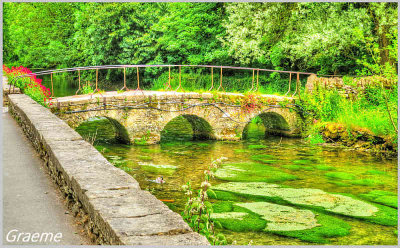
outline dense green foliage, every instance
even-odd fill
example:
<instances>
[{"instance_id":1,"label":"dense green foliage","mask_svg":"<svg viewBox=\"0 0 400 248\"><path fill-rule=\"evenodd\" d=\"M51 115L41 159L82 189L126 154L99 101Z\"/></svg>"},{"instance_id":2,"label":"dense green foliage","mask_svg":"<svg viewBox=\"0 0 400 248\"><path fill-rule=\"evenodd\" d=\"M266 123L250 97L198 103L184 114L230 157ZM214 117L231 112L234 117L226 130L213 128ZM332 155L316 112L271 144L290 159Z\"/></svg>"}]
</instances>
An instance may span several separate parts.
<instances>
[{"instance_id":1,"label":"dense green foliage","mask_svg":"<svg viewBox=\"0 0 400 248\"><path fill-rule=\"evenodd\" d=\"M4 3L4 60L6 64L45 68L86 65L121 64L234 64L242 66L256 66L267 68L304 70L322 73L354 73L358 71L370 72L375 64L389 62L390 66L398 61L392 57L397 54L397 3L392 3ZM382 61L375 61L370 54L369 47L380 54ZM148 69L146 73L155 74L160 73L160 69ZM372 66L365 70L367 64Z\"/></svg>"},{"instance_id":2,"label":"dense green foliage","mask_svg":"<svg viewBox=\"0 0 400 248\"><path fill-rule=\"evenodd\" d=\"M387 137L396 143L397 141L397 131L398 109L397 105L398 93L397 84L387 88L382 88L377 81L376 85L368 86L363 89L357 89L361 92L357 97L350 99L344 95L335 90L318 90L303 96L302 106L318 121L313 130L311 130L312 135L309 137L310 143L323 143L324 141L318 132L320 126L328 122L336 122L344 124L349 131L355 128L365 128L374 134Z\"/></svg>"}]
</instances>

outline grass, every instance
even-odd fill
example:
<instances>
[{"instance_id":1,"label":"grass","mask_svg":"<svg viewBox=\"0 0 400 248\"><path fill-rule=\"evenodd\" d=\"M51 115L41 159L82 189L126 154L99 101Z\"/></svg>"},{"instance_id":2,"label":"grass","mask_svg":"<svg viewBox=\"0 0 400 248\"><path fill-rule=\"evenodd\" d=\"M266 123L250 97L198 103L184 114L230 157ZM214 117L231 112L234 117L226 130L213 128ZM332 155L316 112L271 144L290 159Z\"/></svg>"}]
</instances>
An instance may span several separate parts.
<instances>
[{"instance_id":1,"label":"grass","mask_svg":"<svg viewBox=\"0 0 400 248\"><path fill-rule=\"evenodd\" d=\"M200 69L182 68L181 73L181 89L188 91L208 91L211 87L211 73L209 69ZM225 69L223 73L222 82L223 88L228 92L241 92L241 93L249 91L252 87L252 78L251 71L233 70L229 70ZM260 73L259 78L259 85L258 92L264 94L273 94L282 95L286 93L288 89L288 78L286 74ZM155 79L148 79L153 77L145 77L146 83L150 87L145 87L146 89L155 90L164 90L166 87L165 83L168 82L168 69L167 69ZM177 68L171 68L171 85L172 89L176 89L179 84L179 76ZM220 76L214 68L214 89L215 91L216 82L220 83ZM290 92L294 92L295 88L293 86ZM305 80L303 79L302 85L305 86Z\"/></svg>"},{"instance_id":2,"label":"grass","mask_svg":"<svg viewBox=\"0 0 400 248\"><path fill-rule=\"evenodd\" d=\"M391 122L389 115L389 111L397 128L397 83L393 88L382 90L378 81L376 86L370 86L366 87L362 90L358 89L360 91L356 98L349 99L341 95L335 90L328 90L324 89L316 90L303 96L302 106L308 111L313 113L315 119L320 121L317 126L324 122L332 122L344 124L350 130L357 128L365 128L369 130L374 134L379 136L390 137L393 142L397 144L397 133ZM313 131L309 139L311 143L317 143L324 141ZM384 93L388 100L389 110L387 108Z\"/></svg>"}]
</instances>

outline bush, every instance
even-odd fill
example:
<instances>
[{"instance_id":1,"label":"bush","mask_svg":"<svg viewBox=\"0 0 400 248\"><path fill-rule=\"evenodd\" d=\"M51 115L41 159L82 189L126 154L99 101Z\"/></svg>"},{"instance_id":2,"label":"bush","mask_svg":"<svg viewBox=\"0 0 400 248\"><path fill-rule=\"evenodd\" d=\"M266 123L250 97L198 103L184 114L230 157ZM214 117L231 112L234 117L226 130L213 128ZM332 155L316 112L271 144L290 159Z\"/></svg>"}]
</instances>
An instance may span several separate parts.
<instances>
[{"instance_id":1,"label":"bush","mask_svg":"<svg viewBox=\"0 0 400 248\"><path fill-rule=\"evenodd\" d=\"M390 120L389 111L396 126L397 126L397 86L387 89L383 89L378 85L375 86L371 85L359 90L358 96L352 99L340 94L336 89L317 89L310 93L305 93L300 104L303 109L312 115L315 123L334 122L345 124L351 130L355 128L365 128L377 135L386 136L397 139L397 132ZM315 135L315 132L310 132L314 135L310 139L311 142L316 141L323 141ZM385 96L388 99L386 104Z\"/></svg>"},{"instance_id":2,"label":"bush","mask_svg":"<svg viewBox=\"0 0 400 248\"><path fill-rule=\"evenodd\" d=\"M40 104L47 107L49 106L51 98L51 94L50 90L41 84L42 80L36 77L36 75L31 72L28 68L22 66L9 68L5 65L3 65L3 71L8 80L10 84L13 83L17 87L24 93ZM31 75L17 80L14 78L27 74L33 74Z\"/></svg>"}]
</instances>

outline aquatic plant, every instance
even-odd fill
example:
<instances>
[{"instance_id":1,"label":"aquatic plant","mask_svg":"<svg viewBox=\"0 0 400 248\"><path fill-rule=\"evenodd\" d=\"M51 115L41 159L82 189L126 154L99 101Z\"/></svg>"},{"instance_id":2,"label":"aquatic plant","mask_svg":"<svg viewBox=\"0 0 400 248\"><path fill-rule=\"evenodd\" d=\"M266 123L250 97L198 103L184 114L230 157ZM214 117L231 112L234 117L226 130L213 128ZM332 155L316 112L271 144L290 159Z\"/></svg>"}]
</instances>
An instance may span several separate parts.
<instances>
[{"instance_id":1,"label":"aquatic plant","mask_svg":"<svg viewBox=\"0 0 400 248\"><path fill-rule=\"evenodd\" d=\"M318 189L300 188L291 188L280 185L272 184L261 182L231 182L217 185L212 188L218 197L219 191L224 191L225 196L224 200L230 200L227 193L244 197L248 200L257 201L265 201L280 204L297 206L322 212L331 213L352 217L383 225L393 226L397 225L397 210L392 208L370 202L363 201L351 194L336 194L328 193Z\"/></svg>"},{"instance_id":2,"label":"aquatic plant","mask_svg":"<svg viewBox=\"0 0 400 248\"><path fill-rule=\"evenodd\" d=\"M352 174L344 172L327 172L329 173L325 173L325 176L336 179L347 180L354 180L356 177Z\"/></svg>"},{"instance_id":3,"label":"aquatic plant","mask_svg":"<svg viewBox=\"0 0 400 248\"><path fill-rule=\"evenodd\" d=\"M392 192L380 190L374 190L367 193L361 194L358 196L360 197L367 200L391 207L398 208L398 198L397 194Z\"/></svg>"},{"instance_id":4,"label":"aquatic plant","mask_svg":"<svg viewBox=\"0 0 400 248\"><path fill-rule=\"evenodd\" d=\"M152 160L152 157L143 155L138 155L140 156L136 157L142 160L149 161L147 160Z\"/></svg>"},{"instance_id":5,"label":"aquatic plant","mask_svg":"<svg viewBox=\"0 0 400 248\"><path fill-rule=\"evenodd\" d=\"M182 187L188 197L187 200L184 211L182 213L183 218L189 225L193 230L205 236L212 245L224 245L228 243L224 235L216 232L216 225L219 225L219 223L212 220L211 215L213 210L212 205L208 200L208 193L212 193L212 190L210 190L211 185L209 181L214 177L214 173L221 163L221 162L227 158L222 157L212 162L208 169L204 171L204 180L201 184L196 197L196 192L191 186L190 182L183 186Z\"/></svg>"},{"instance_id":6,"label":"aquatic plant","mask_svg":"<svg viewBox=\"0 0 400 248\"><path fill-rule=\"evenodd\" d=\"M220 201L213 204L214 213L210 216L214 219L219 221L224 228L230 230L238 232L251 231L260 231L278 234L283 236L294 237L306 241L317 243L327 243L326 238L333 237L341 237L349 234L350 226L345 222L337 218L307 210L295 209L297 208L260 201L256 202L242 202Z\"/></svg>"},{"instance_id":7,"label":"aquatic plant","mask_svg":"<svg viewBox=\"0 0 400 248\"><path fill-rule=\"evenodd\" d=\"M307 165L311 165L313 162L311 160L305 159L300 159L298 160L293 160L292 163L296 164Z\"/></svg>"},{"instance_id":8,"label":"aquatic plant","mask_svg":"<svg viewBox=\"0 0 400 248\"><path fill-rule=\"evenodd\" d=\"M150 136L150 132L148 129L145 135L144 135L139 139L134 139L134 144L137 145L145 145L147 142Z\"/></svg>"},{"instance_id":9,"label":"aquatic plant","mask_svg":"<svg viewBox=\"0 0 400 248\"><path fill-rule=\"evenodd\" d=\"M173 174L175 171L177 167L173 165L161 164L148 163L142 162L138 162L138 163L141 167L142 170L155 173L168 174Z\"/></svg>"},{"instance_id":10,"label":"aquatic plant","mask_svg":"<svg viewBox=\"0 0 400 248\"><path fill-rule=\"evenodd\" d=\"M321 164L320 165L316 165L314 166L316 169L325 171L336 170L336 168L334 167Z\"/></svg>"},{"instance_id":11,"label":"aquatic plant","mask_svg":"<svg viewBox=\"0 0 400 248\"><path fill-rule=\"evenodd\" d=\"M264 145L263 145L250 145L249 144L248 149L264 149L268 147Z\"/></svg>"},{"instance_id":12,"label":"aquatic plant","mask_svg":"<svg viewBox=\"0 0 400 248\"><path fill-rule=\"evenodd\" d=\"M251 181L256 182L276 182L288 180L294 180L298 177L284 172L277 168L258 163L250 162L242 162L240 163L228 163L224 164L219 168L215 171L215 176L220 179L230 181L247 182Z\"/></svg>"},{"instance_id":13,"label":"aquatic plant","mask_svg":"<svg viewBox=\"0 0 400 248\"><path fill-rule=\"evenodd\" d=\"M254 155L249 158L252 159L252 160L260 162L269 164L274 163L277 161L273 155L264 154L260 154L258 155Z\"/></svg>"}]
</instances>

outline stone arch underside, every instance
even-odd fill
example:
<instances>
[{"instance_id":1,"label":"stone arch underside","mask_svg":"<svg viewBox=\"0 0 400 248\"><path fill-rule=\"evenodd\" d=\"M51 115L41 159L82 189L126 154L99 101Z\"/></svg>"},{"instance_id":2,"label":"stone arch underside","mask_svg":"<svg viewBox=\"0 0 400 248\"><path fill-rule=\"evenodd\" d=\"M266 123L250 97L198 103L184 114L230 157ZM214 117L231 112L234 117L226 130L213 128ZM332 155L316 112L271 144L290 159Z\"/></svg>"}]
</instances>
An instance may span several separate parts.
<instances>
[{"instance_id":1,"label":"stone arch underside","mask_svg":"<svg viewBox=\"0 0 400 248\"><path fill-rule=\"evenodd\" d=\"M184 114L176 117L169 121L164 127L161 132L160 137L161 135L160 141L163 142L175 141L196 140L211 140L215 139L215 135L212 126L203 118L196 115L188 114Z\"/></svg>"},{"instance_id":2,"label":"stone arch underside","mask_svg":"<svg viewBox=\"0 0 400 248\"><path fill-rule=\"evenodd\" d=\"M288 122L282 115L275 112L264 112L259 115L255 116L262 120L261 121L264 126L265 130L265 137L270 136L268 135L279 136L293 136L292 133L293 133L289 123ZM242 138L245 139L248 137L249 126L251 119L248 124L247 123L243 130Z\"/></svg>"},{"instance_id":3,"label":"stone arch underside","mask_svg":"<svg viewBox=\"0 0 400 248\"><path fill-rule=\"evenodd\" d=\"M113 130L115 142L125 144L131 144L130 140L129 135L125 127L117 120L113 118L106 116L99 115L97 116L90 116L89 118L81 120L76 126L75 129L79 128L82 124L86 123L96 118L102 118L106 119L109 123Z\"/></svg>"}]
</instances>

